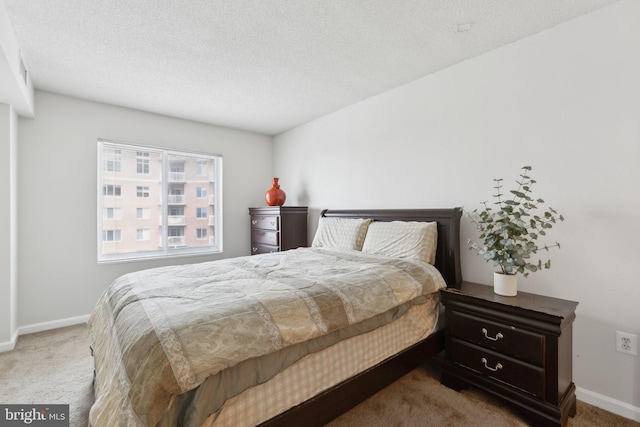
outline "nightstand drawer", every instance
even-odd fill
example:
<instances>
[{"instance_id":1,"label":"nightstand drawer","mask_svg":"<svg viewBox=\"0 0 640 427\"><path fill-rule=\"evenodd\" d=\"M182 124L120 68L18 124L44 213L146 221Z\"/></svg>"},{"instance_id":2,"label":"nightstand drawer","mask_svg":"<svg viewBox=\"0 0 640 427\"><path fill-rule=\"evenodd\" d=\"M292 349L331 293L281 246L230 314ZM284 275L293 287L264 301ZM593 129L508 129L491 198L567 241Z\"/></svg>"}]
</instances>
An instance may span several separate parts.
<instances>
[{"instance_id":1,"label":"nightstand drawer","mask_svg":"<svg viewBox=\"0 0 640 427\"><path fill-rule=\"evenodd\" d=\"M253 216L251 219L251 225L252 229L277 230L279 230L279 216Z\"/></svg>"},{"instance_id":2,"label":"nightstand drawer","mask_svg":"<svg viewBox=\"0 0 640 427\"><path fill-rule=\"evenodd\" d=\"M251 248L251 253L252 255L277 252L281 251L279 246L273 246L269 245L259 244L252 243Z\"/></svg>"},{"instance_id":3,"label":"nightstand drawer","mask_svg":"<svg viewBox=\"0 0 640 427\"><path fill-rule=\"evenodd\" d=\"M481 346L509 356L539 365L544 367L544 336L511 326L477 317L453 310L448 318L451 322L449 326L452 336Z\"/></svg>"},{"instance_id":4,"label":"nightstand drawer","mask_svg":"<svg viewBox=\"0 0 640 427\"><path fill-rule=\"evenodd\" d=\"M453 362L471 369L478 372L487 377L503 382L540 398L544 398L544 377L545 373L544 369L511 358L453 338L451 345L451 354Z\"/></svg>"},{"instance_id":5,"label":"nightstand drawer","mask_svg":"<svg viewBox=\"0 0 640 427\"><path fill-rule=\"evenodd\" d=\"M280 246L279 236L279 232L273 231L251 230L251 237L252 245L256 243L261 243L269 245Z\"/></svg>"}]
</instances>

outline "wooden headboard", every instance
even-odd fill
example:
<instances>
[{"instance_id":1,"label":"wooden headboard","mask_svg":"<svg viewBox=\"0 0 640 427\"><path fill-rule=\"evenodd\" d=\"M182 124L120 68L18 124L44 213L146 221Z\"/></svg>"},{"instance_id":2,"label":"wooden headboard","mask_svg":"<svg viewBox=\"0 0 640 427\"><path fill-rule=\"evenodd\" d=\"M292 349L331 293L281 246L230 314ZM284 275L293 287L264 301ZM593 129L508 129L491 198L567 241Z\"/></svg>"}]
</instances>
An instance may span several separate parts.
<instances>
[{"instance_id":1,"label":"wooden headboard","mask_svg":"<svg viewBox=\"0 0 640 427\"><path fill-rule=\"evenodd\" d=\"M370 218L376 221L416 221L429 222L436 221L438 225L438 244L435 265L444 277L448 287L459 288L462 281L460 261L460 220L462 213L462 208L456 206L455 208L431 209L400 209L378 210L323 210L320 216L327 217L360 218Z\"/></svg>"}]
</instances>

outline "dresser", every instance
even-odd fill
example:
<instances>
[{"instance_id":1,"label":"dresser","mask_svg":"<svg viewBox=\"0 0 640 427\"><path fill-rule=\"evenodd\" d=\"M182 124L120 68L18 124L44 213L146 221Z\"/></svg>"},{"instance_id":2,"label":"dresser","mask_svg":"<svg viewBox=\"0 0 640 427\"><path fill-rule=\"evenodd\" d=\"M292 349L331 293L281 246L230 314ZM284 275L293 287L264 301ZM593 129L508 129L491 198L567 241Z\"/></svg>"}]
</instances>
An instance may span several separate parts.
<instances>
[{"instance_id":1,"label":"dresser","mask_svg":"<svg viewBox=\"0 0 640 427\"><path fill-rule=\"evenodd\" d=\"M251 235L251 255L264 253L277 252L307 246L307 207L287 206L266 206L249 208Z\"/></svg>"},{"instance_id":2,"label":"dresser","mask_svg":"<svg viewBox=\"0 0 640 427\"><path fill-rule=\"evenodd\" d=\"M458 390L472 386L478 387L512 404L535 426L566 426L568 418L576 413L575 385L572 380L572 324L575 317L576 302L521 292L514 297L505 297L494 294L493 287L464 281L460 290L452 288L440 291L445 309L445 355L442 367L441 382L448 387Z\"/></svg>"}]
</instances>

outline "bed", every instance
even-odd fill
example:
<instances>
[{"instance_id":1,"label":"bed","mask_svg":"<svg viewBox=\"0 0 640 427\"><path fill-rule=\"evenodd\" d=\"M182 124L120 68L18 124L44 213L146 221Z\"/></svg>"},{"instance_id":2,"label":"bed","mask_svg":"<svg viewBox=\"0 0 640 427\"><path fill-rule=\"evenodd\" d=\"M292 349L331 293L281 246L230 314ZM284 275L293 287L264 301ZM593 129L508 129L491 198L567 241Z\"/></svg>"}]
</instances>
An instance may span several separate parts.
<instances>
[{"instance_id":1,"label":"bed","mask_svg":"<svg viewBox=\"0 0 640 427\"><path fill-rule=\"evenodd\" d=\"M165 267L124 275L105 291L89 321L92 348L96 370L95 388L96 400L90 412L90 426L123 425L163 426L178 425L222 427L244 425L283 426L324 424L381 389L443 349L443 331L437 328L440 288L460 285L459 223L461 208L443 209L377 210L323 210L312 248L180 266ZM286 294L291 300L278 299Z\"/></svg>"}]
</instances>

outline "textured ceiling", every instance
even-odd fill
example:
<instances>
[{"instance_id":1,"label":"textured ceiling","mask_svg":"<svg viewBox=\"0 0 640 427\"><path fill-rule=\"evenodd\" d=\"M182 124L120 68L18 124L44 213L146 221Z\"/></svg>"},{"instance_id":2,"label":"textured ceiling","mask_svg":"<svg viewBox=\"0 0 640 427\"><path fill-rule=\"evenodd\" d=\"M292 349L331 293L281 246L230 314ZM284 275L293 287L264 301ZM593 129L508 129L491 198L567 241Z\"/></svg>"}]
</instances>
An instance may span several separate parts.
<instances>
[{"instance_id":1,"label":"textured ceiling","mask_svg":"<svg viewBox=\"0 0 640 427\"><path fill-rule=\"evenodd\" d=\"M41 90L193 120L273 135L362 100L617 1L612 0L325 0L26 0L0 0L5 3L34 86Z\"/></svg>"}]
</instances>

